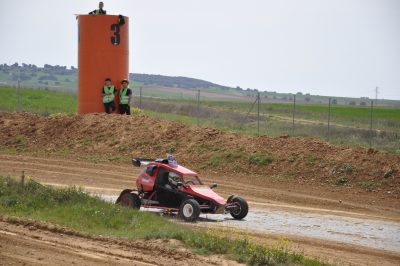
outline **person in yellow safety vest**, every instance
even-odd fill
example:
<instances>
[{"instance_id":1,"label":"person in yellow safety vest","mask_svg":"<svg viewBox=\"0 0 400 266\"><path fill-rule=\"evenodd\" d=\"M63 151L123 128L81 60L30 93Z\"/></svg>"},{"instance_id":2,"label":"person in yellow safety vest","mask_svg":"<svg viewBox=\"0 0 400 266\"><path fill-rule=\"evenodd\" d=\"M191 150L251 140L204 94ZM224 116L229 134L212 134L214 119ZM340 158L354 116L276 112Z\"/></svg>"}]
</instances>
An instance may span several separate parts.
<instances>
[{"instance_id":1,"label":"person in yellow safety vest","mask_svg":"<svg viewBox=\"0 0 400 266\"><path fill-rule=\"evenodd\" d=\"M114 100L115 98L116 90L115 86L112 85L110 77L105 80L105 85L102 89L102 100L105 108L105 112L107 113L111 113L115 111L116 107L115 106ZM110 110L111 108L111 112Z\"/></svg>"},{"instance_id":2,"label":"person in yellow safety vest","mask_svg":"<svg viewBox=\"0 0 400 266\"><path fill-rule=\"evenodd\" d=\"M128 87L129 83L130 82L126 79L125 79L121 81L122 88L119 91L119 113L121 114L125 114L130 115L130 105L131 101L132 93L131 89Z\"/></svg>"},{"instance_id":3,"label":"person in yellow safety vest","mask_svg":"<svg viewBox=\"0 0 400 266\"><path fill-rule=\"evenodd\" d=\"M89 14L93 14L97 15L100 14L104 14L104 15L106 14L106 10L103 9L104 5L104 3L103 2L99 2L99 9L97 9L91 12L89 12Z\"/></svg>"}]
</instances>

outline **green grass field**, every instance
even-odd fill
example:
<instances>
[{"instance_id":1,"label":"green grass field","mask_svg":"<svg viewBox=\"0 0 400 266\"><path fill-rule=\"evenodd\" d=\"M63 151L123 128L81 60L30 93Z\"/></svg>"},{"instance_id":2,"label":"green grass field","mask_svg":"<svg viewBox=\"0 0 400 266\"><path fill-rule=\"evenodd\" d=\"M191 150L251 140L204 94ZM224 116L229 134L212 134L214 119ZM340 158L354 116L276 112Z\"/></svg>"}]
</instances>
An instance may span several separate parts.
<instances>
[{"instance_id":1,"label":"green grass field","mask_svg":"<svg viewBox=\"0 0 400 266\"><path fill-rule=\"evenodd\" d=\"M369 128L371 110L370 106L351 106L331 105L331 123L363 128ZM373 107L373 119L376 123L373 125L375 129L389 129L400 130L400 108L386 107ZM297 103L295 109L295 117L301 119L306 119L310 121L321 122L327 123L329 106L326 104L302 104ZM293 104L285 103L260 103L260 111L262 114L283 116L292 119ZM202 104L213 107L226 109L234 111L238 111L247 112L251 107L252 103L248 102L225 102L203 101ZM257 106L254 106L253 112L256 111Z\"/></svg>"},{"instance_id":2,"label":"green grass field","mask_svg":"<svg viewBox=\"0 0 400 266\"><path fill-rule=\"evenodd\" d=\"M271 247L256 244L241 234L236 234L232 231L195 229L175 223L153 213L139 211L108 203L96 197L91 197L80 189L75 187L63 188L54 188L42 185L32 180L28 180L23 184L11 178L0 177L0 215L5 215L13 217L19 217L51 222L85 233L95 236L99 235L127 239L154 239L158 238L175 239L182 241L185 245L202 254L223 254L234 260L252 265L327 265L317 260L306 258L302 254L289 251L283 242Z\"/></svg>"},{"instance_id":3,"label":"green grass field","mask_svg":"<svg viewBox=\"0 0 400 266\"><path fill-rule=\"evenodd\" d=\"M0 110L5 111L25 111L43 114L62 113L67 113L69 114L76 113L77 105L76 96L66 93L49 91L47 90L18 89L6 87L0 87Z\"/></svg>"}]
</instances>

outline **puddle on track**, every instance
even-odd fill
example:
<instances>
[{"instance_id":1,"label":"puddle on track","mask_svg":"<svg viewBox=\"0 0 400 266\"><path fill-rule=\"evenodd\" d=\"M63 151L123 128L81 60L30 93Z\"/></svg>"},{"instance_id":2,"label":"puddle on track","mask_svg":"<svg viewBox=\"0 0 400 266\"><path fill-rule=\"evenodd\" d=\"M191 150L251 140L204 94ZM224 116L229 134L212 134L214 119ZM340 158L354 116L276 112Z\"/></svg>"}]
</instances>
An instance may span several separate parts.
<instances>
[{"instance_id":1,"label":"puddle on track","mask_svg":"<svg viewBox=\"0 0 400 266\"><path fill-rule=\"evenodd\" d=\"M300 236L306 237L323 239L353 244L392 251L400 252L400 223L380 220L374 220L314 213L290 212L286 211L266 208L260 209L253 209L253 207L242 221L235 220L228 214L202 214L199 223L207 226L210 222L212 226L218 225L236 228L253 232L256 231L265 233ZM101 195L100 197L107 201L115 202L118 196L113 196Z\"/></svg>"}]
</instances>

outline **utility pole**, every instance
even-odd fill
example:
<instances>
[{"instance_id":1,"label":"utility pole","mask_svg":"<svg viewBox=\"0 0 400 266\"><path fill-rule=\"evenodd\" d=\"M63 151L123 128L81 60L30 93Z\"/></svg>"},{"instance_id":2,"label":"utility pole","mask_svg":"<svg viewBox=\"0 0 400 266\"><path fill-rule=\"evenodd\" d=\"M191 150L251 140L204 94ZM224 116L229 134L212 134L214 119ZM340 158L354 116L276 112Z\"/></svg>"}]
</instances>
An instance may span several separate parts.
<instances>
[{"instance_id":1,"label":"utility pole","mask_svg":"<svg viewBox=\"0 0 400 266\"><path fill-rule=\"evenodd\" d=\"M371 101L370 110L370 122L369 137L369 148L373 147L372 146L372 132L373 116L373 101Z\"/></svg>"},{"instance_id":2,"label":"utility pole","mask_svg":"<svg viewBox=\"0 0 400 266\"><path fill-rule=\"evenodd\" d=\"M379 105L378 104L378 92L379 88L380 87L376 86L375 91L375 106Z\"/></svg>"},{"instance_id":3,"label":"utility pole","mask_svg":"<svg viewBox=\"0 0 400 266\"><path fill-rule=\"evenodd\" d=\"M18 97L17 108L18 112L21 112L21 99L20 84L20 69L18 66L18 76L17 83Z\"/></svg>"},{"instance_id":4,"label":"utility pole","mask_svg":"<svg viewBox=\"0 0 400 266\"><path fill-rule=\"evenodd\" d=\"M197 97L197 124L199 127L199 123L200 109L200 90L198 90Z\"/></svg>"},{"instance_id":5,"label":"utility pole","mask_svg":"<svg viewBox=\"0 0 400 266\"><path fill-rule=\"evenodd\" d=\"M139 90L139 109L142 109L142 87L140 87Z\"/></svg>"},{"instance_id":6,"label":"utility pole","mask_svg":"<svg viewBox=\"0 0 400 266\"><path fill-rule=\"evenodd\" d=\"M294 95L293 100L292 116L292 136L294 136L295 124L295 116L296 100L296 95Z\"/></svg>"},{"instance_id":7,"label":"utility pole","mask_svg":"<svg viewBox=\"0 0 400 266\"><path fill-rule=\"evenodd\" d=\"M331 110L331 98L329 98L328 109L328 140L330 140L330 126Z\"/></svg>"},{"instance_id":8,"label":"utility pole","mask_svg":"<svg viewBox=\"0 0 400 266\"><path fill-rule=\"evenodd\" d=\"M258 92L257 97L258 104L257 117L258 117L257 122L257 131L259 137L260 135L260 130L259 126L260 122L260 92Z\"/></svg>"}]
</instances>

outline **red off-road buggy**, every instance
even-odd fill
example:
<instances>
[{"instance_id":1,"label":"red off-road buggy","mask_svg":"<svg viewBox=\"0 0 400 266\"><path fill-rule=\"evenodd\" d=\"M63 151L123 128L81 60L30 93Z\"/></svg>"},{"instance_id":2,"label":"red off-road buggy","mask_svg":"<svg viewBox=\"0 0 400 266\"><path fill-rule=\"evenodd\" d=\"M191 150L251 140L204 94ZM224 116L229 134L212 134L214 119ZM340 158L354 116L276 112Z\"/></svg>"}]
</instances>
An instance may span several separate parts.
<instances>
[{"instance_id":1,"label":"red off-road buggy","mask_svg":"<svg viewBox=\"0 0 400 266\"><path fill-rule=\"evenodd\" d=\"M145 166L144 170L140 174L136 180L137 189L126 189L122 191L116 202L121 205L139 209L141 207L163 209L164 211L177 213L186 221L192 222L196 221L201 213L230 213L232 217L239 220L244 218L248 212L248 204L244 199L236 195L232 195L226 200L212 190L218 185L214 183L210 186L204 185L199 178L198 174L182 166L178 165L172 156L167 159L163 159L153 160L136 158L132 160L133 165L138 167Z\"/></svg>"}]
</instances>

